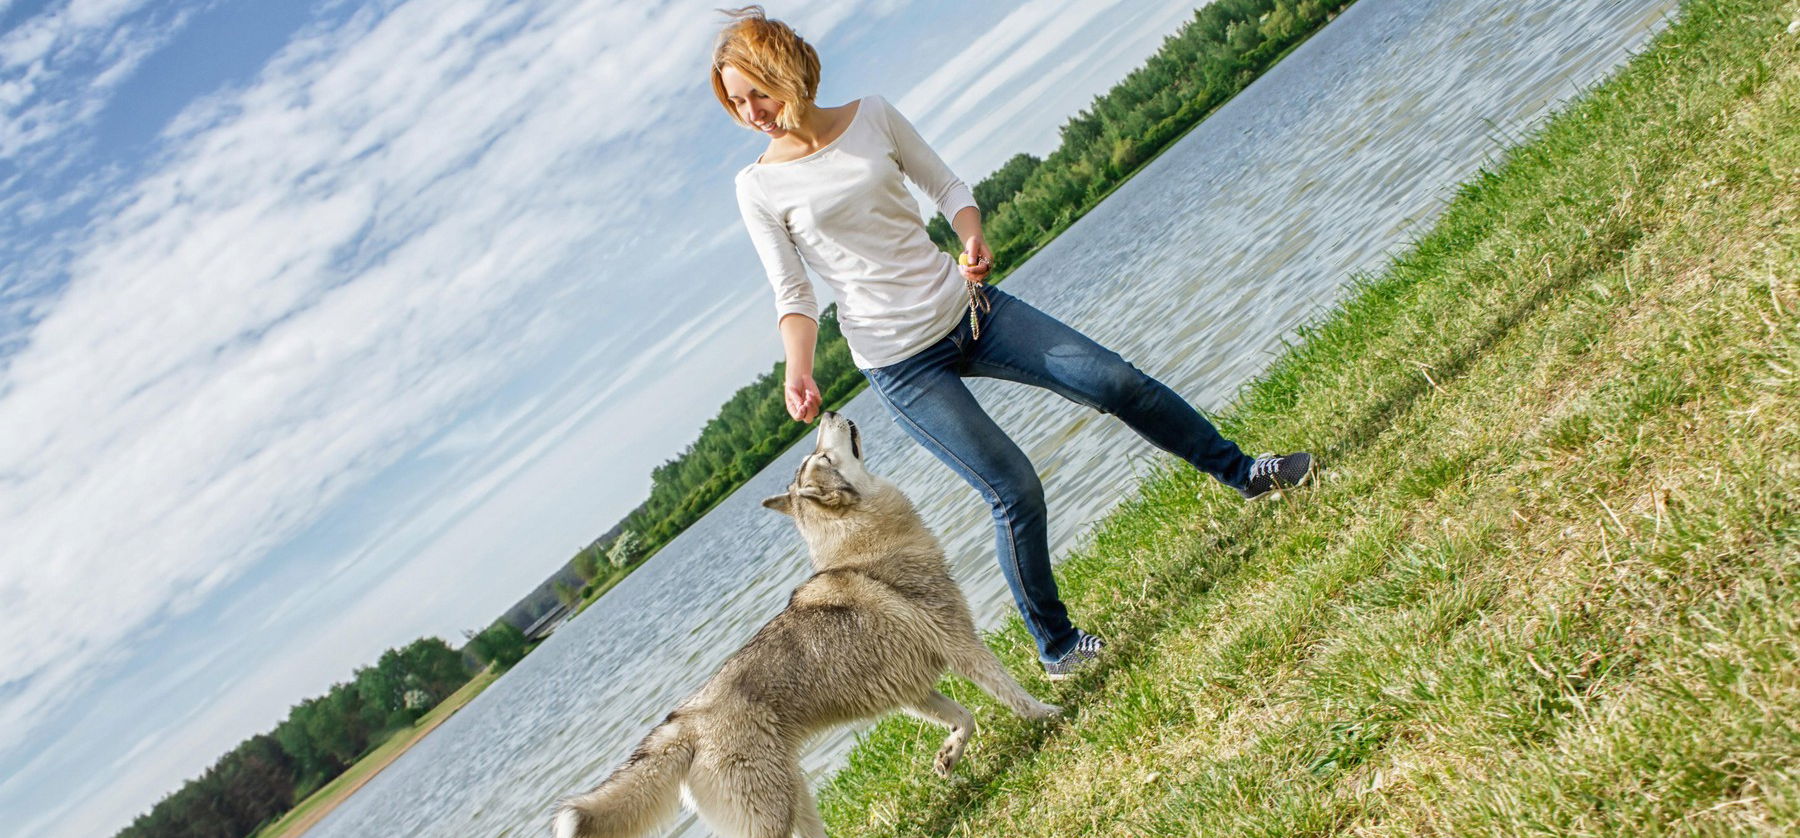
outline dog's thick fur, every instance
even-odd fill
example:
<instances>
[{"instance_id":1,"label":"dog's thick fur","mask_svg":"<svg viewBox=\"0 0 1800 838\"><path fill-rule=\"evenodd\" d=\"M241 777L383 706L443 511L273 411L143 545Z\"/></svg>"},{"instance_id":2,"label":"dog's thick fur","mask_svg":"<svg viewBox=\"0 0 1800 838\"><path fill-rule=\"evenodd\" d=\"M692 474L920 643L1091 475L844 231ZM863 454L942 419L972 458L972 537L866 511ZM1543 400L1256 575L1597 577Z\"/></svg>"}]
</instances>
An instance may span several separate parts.
<instances>
[{"instance_id":1,"label":"dog's thick fur","mask_svg":"<svg viewBox=\"0 0 1800 838\"><path fill-rule=\"evenodd\" d=\"M1031 697L978 638L966 601L949 574L942 549L908 500L894 485L864 469L856 427L843 417L828 412L821 417L816 449L802 463L786 493L765 500L763 505L792 516L808 546L816 573L794 591L785 610L768 623L701 688L648 734L628 760L593 791L563 801L554 818L555 838L629 838L646 832L675 812L678 788L712 830L740 838L819 838L826 833L799 766L799 750L812 734L828 727L902 708L950 729L933 767L948 777L975 727L970 712L933 688L946 669L967 678L1023 717L1054 718L1061 709Z\"/></svg>"}]
</instances>

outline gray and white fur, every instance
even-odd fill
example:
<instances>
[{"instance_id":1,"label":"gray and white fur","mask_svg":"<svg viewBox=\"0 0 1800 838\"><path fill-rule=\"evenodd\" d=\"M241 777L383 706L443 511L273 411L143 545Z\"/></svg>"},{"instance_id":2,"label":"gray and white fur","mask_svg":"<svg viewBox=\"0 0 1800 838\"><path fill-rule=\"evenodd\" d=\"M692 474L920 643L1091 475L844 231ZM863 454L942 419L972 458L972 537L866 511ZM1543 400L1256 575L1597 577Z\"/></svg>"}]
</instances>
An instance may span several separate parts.
<instances>
[{"instance_id":1,"label":"gray and white fur","mask_svg":"<svg viewBox=\"0 0 1800 838\"><path fill-rule=\"evenodd\" d=\"M787 606L644 738L628 760L592 791L562 800L554 817L554 838L632 838L646 833L676 813L679 795L719 834L736 838L823 838L825 830L798 762L803 743L826 728L903 709L950 729L933 765L938 774L949 777L976 725L969 711L934 688L946 670L972 681L1022 717L1050 720L1062 711L1029 695L979 639L966 600L950 575L941 546L901 490L863 468L860 434L849 420L830 412L821 415L816 450L804 459L786 493L768 498L763 505L791 516L808 545L815 573L794 591Z\"/></svg>"}]
</instances>

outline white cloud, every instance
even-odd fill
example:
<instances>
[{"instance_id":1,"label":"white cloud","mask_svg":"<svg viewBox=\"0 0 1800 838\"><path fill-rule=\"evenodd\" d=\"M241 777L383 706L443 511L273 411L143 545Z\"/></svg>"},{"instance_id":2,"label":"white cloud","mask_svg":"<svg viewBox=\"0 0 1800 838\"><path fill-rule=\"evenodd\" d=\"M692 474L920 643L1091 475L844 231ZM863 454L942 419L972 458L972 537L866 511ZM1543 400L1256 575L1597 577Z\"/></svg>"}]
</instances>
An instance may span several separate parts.
<instances>
[{"instance_id":1,"label":"white cloud","mask_svg":"<svg viewBox=\"0 0 1800 838\"><path fill-rule=\"evenodd\" d=\"M487 411L481 415L469 418L445 433L418 454L420 458L436 456L466 456L490 449L499 441L517 430L522 423L539 413L545 398L541 395L525 400L505 410L496 409Z\"/></svg>"},{"instance_id":2,"label":"white cloud","mask_svg":"<svg viewBox=\"0 0 1800 838\"><path fill-rule=\"evenodd\" d=\"M150 10L150 0L70 0L33 16L0 36L0 160L22 158L60 166L77 131L92 123L119 85L144 59L177 33L191 17L194 9Z\"/></svg>"},{"instance_id":3,"label":"white cloud","mask_svg":"<svg viewBox=\"0 0 1800 838\"><path fill-rule=\"evenodd\" d=\"M554 331L558 315L542 306L594 242L641 211L626 186L644 170L625 148L609 156L607 143L660 119L658 98L618 96L628 84L680 89L695 57L662 45L694 38L680 15L647 20L638 5L583 4L535 18L510 3L414 2L338 29L309 32L250 87L215 97L174 127L169 153L75 249L66 288L0 377L0 474L0 526L11 536L0 631L57 623L56 636L0 650L0 667L24 682L20 694L0 704L0 749L17 743L46 704L81 687L105 649L116 649L149 618L192 608L516 370ZM75 31L129 11L129 3L70 6L59 19ZM15 58L52 49L22 36L11 41Z\"/></svg>"}]
</instances>

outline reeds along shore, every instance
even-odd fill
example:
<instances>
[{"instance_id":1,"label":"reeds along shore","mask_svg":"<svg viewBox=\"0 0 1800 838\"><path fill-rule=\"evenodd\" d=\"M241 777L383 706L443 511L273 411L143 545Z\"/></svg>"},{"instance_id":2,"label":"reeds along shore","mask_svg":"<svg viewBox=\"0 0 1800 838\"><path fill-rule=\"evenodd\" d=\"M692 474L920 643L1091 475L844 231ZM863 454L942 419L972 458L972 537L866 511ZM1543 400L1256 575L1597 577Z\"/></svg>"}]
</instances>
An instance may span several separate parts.
<instances>
[{"instance_id":1,"label":"reeds along shore","mask_svg":"<svg viewBox=\"0 0 1800 838\"><path fill-rule=\"evenodd\" d=\"M941 732L903 716L882 722L821 794L832 835L1800 835L1800 530L1793 487L1800 471L1800 35L1800 4L1787 0L1687 2L1676 22L1620 71L1465 185L1433 230L1380 275L1360 278L1342 308L1314 328L1222 417L1228 433L1256 450L1312 449L1324 467L1319 486L1252 507L1186 469L1157 470L1059 571L1072 608L1112 642L1106 665L1070 686L1029 685L1073 713L1048 729L1016 723L958 680L944 688L979 711L981 727L952 783L926 770ZM1034 673L1029 644L1016 622L992 640L1016 673Z\"/></svg>"}]
</instances>

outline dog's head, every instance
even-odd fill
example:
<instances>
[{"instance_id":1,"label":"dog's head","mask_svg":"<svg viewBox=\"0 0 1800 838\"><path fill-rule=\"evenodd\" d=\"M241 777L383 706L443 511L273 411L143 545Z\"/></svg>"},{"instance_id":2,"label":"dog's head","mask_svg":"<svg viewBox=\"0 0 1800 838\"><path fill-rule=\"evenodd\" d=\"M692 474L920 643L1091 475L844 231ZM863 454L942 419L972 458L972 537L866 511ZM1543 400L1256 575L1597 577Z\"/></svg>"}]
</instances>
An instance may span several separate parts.
<instances>
[{"instance_id":1,"label":"dog's head","mask_svg":"<svg viewBox=\"0 0 1800 838\"><path fill-rule=\"evenodd\" d=\"M800 520L815 517L840 517L856 507L865 495L879 489L881 481L866 470L863 463L860 433L853 422L837 413L827 412L820 416L816 448L801 463L786 493L765 498L764 506Z\"/></svg>"}]
</instances>

